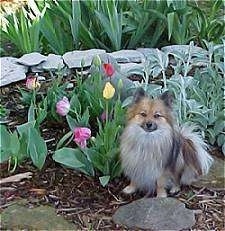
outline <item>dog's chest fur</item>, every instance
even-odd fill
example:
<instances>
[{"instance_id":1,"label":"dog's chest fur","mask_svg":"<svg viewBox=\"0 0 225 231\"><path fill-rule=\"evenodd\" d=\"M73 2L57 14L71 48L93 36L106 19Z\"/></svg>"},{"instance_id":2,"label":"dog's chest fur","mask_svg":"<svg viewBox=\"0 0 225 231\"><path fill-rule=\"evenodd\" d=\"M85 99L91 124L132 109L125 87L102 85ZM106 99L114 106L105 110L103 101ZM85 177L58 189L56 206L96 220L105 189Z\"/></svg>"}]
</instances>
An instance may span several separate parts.
<instances>
[{"instance_id":1,"label":"dog's chest fur","mask_svg":"<svg viewBox=\"0 0 225 231\"><path fill-rule=\"evenodd\" d=\"M121 137L121 155L122 167L126 176L128 176L132 182L133 182L141 189L150 191L154 189L156 181L163 172L167 164L171 151L173 144L173 138L171 129L166 128L158 129L153 132L145 132L140 126L132 124L126 127Z\"/></svg>"}]
</instances>

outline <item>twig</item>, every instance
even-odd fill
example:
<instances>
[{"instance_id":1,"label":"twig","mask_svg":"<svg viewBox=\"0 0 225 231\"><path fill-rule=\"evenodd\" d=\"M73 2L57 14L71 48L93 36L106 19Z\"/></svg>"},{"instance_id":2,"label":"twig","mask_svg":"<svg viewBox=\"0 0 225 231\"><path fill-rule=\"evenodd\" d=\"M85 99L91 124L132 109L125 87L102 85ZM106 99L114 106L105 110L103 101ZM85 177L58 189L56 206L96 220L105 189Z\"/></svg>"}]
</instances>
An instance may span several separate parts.
<instances>
[{"instance_id":1,"label":"twig","mask_svg":"<svg viewBox=\"0 0 225 231\"><path fill-rule=\"evenodd\" d=\"M4 178L0 180L0 184L2 184L12 182L16 182L21 181L21 180L26 178L28 179L32 177L32 172L26 172L24 173L18 174L5 178Z\"/></svg>"}]
</instances>

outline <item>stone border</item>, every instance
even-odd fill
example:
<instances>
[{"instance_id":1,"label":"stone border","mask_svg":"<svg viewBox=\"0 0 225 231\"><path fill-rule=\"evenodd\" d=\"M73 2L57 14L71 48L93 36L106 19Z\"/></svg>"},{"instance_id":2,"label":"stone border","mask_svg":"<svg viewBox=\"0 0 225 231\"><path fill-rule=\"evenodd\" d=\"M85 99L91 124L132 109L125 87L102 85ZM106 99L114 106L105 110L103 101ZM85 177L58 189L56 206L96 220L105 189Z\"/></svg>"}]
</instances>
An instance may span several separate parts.
<instances>
[{"instance_id":1,"label":"stone border","mask_svg":"<svg viewBox=\"0 0 225 231\"><path fill-rule=\"evenodd\" d=\"M37 52L26 54L19 58L7 57L1 57L1 66L0 87L4 86L17 81L22 80L26 78L26 73L31 72L38 72L51 71L55 72L64 69L68 70L73 69L79 69L83 67L87 68L91 66L91 63L94 56L99 55L103 63L109 63L117 64L120 70L124 74L140 74L140 71L143 71L144 65L145 60L157 53L158 49L152 48L139 48L135 50L122 50L109 53L102 49L78 50L68 52L61 56L61 55L50 54L47 56L41 54ZM188 52L190 45L173 45L171 46L167 46L162 48L160 52L167 54L167 55L175 50L181 52ZM207 51L199 47L194 46L193 54L201 52L207 54Z\"/></svg>"}]
</instances>

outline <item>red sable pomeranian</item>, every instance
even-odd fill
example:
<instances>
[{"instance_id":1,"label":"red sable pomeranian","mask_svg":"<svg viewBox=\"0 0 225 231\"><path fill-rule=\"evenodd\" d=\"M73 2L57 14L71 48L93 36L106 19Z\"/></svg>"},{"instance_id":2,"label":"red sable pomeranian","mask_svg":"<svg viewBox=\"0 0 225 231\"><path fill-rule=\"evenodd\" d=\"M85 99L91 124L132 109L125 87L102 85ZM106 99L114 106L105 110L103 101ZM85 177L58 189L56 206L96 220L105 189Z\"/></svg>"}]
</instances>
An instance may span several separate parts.
<instances>
[{"instance_id":1,"label":"red sable pomeranian","mask_svg":"<svg viewBox=\"0 0 225 231\"><path fill-rule=\"evenodd\" d=\"M173 96L168 92L163 93L158 99L149 99L142 88L138 88L134 96L133 103L129 108L127 114L127 125L121 137L121 155L122 167L126 176L130 179L130 184L124 188L123 192L129 194L137 190L146 191L148 194L156 192L158 197L167 197L166 188L168 182L173 182L173 187L170 192L173 193L179 190L179 185L188 185L197 180L199 176L207 174L213 160L206 150L207 146L199 135L192 130L195 128L186 125L179 127L175 125L172 114L172 106Z\"/></svg>"}]
</instances>

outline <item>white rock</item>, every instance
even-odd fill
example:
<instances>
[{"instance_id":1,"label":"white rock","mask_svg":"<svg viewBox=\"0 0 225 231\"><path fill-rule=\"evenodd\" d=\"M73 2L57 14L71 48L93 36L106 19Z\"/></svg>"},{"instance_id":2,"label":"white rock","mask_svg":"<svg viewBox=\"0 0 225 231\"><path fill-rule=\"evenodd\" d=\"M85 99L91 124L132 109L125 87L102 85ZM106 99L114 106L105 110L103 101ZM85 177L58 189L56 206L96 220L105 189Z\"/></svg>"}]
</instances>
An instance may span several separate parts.
<instances>
[{"instance_id":1,"label":"white rock","mask_svg":"<svg viewBox=\"0 0 225 231\"><path fill-rule=\"evenodd\" d=\"M17 59L17 62L24 65L29 66L34 66L39 64L43 62L44 61L46 61L47 57L37 52L33 52L33 53L26 54L21 57L22 58Z\"/></svg>"},{"instance_id":2,"label":"white rock","mask_svg":"<svg viewBox=\"0 0 225 231\"><path fill-rule=\"evenodd\" d=\"M91 65L92 60L95 55L99 55L105 53L106 53L106 51L101 49L89 49L91 50L76 51L68 52L63 55L63 59L66 64L69 68L80 68L82 67L81 63L83 62L83 67L87 67Z\"/></svg>"},{"instance_id":3,"label":"white rock","mask_svg":"<svg viewBox=\"0 0 225 231\"><path fill-rule=\"evenodd\" d=\"M26 66L21 65L16 62L17 58L7 57L1 57L1 73L0 82L0 86L2 86L18 81L22 80L26 78L26 73L28 69Z\"/></svg>"},{"instance_id":4,"label":"white rock","mask_svg":"<svg viewBox=\"0 0 225 231\"><path fill-rule=\"evenodd\" d=\"M46 70L55 71L53 70L58 70L62 69L65 65L64 65L62 56L61 55L49 54L46 61L42 63L42 68Z\"/></svg>"}]
</instances>

